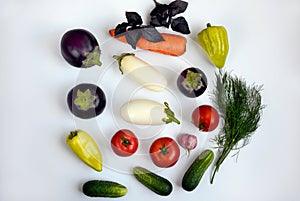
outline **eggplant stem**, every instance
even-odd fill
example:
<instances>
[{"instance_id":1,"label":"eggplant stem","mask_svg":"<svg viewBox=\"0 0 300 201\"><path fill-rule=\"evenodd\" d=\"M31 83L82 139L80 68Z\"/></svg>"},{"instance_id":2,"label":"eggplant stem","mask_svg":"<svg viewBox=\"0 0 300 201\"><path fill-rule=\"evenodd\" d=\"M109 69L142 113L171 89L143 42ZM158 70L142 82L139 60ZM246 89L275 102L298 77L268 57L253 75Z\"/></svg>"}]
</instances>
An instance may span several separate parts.
<instances>
[{"instance_id":1,"label":"eggplant stem","mask_svg":"<svg viewBox=\"0 0 300 201\"><path fill-rule=\"evenodd\" d=\"M167 124L173 122L178 123L176 124L180 124L180 121L176 118L174 113L169 107L168 103L166 102L164 102L165 107L164 111L167 116L168 117L166 117L161 120Z\"/></svg>"},{"instance_id":2,"label":"eggplant stem","mask_svg":"<svg viewBox=\"0 0 300 201\"><path fill-rule=\"evenodd\" d=\"M121 68L122 65L121 64L123 58L127 56L135 56L135 54L131 53L124 53L120 55L115 55L112 57L116 60L117 60L119 67L120 72L121 70L121 74L123 74L123 72Z\"/></svg>"},{"instance_id":3,"label":"eggplant stem","mask_svg":"<svg viewBox=\"0 0 300 201\"><path fill-rule=\"evenodd\" d=\"M87 57L86 58L82 63L82 66L86 68L87 68L91 67L95 65L100 66L102 65L102 62L100 60L101 51L99 47L100 46L96 46L92 52L86 52L83 54Z\"/></svg>"}]
</instances>

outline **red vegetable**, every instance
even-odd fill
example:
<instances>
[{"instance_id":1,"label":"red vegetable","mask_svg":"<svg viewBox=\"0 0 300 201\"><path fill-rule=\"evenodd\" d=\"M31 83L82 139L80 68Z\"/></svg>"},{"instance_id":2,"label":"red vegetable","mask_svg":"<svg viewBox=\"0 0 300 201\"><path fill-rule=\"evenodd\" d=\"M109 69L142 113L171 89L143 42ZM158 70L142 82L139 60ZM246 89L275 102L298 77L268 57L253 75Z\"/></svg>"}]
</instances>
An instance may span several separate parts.
<instances>
[{"instance_id":1,"label":"red vegetable","mask_svg":"<svg viewBox=\"0 0 300 201\"><path fill-rule=\"evenodd\" d=\"M177 162L179 158L180 154L180 150L178 144L172 138L168 137L157 138L151 145L149 151L151 159L156 166L166 168L174 166Z\"/></svg>"},{"instance_id":2,"label":"red vegetable","mask_svg":"<svg viewBox=\"0 0 300 201\"><path fill-rule=\"evenodd\" d=\"M138 140L134 133L132 131L125 129L123 129L116 132L111 139L111 147L112 149L117 155L122 156L130 156L135 153L138 147Z\"/></svg>"},{"instance_id":3,"label":"red vegetable","mask_svg":"<svg viewBox=\"0 0 300 201\"><path fill-rule=\"evenodd\" d=\"M218 126L219 120L219 115L217 110L213 107L209 105L201 105L194 110L192 114L192 120L195 126L199 128L200 131L209 132L209 131L213 131Z\"/></svg>"},{"instance_id":4,"label":"red vegetable","mask_svg":"<svg viewBox=\"0 0 300 201\"><path fill-rule=\"evenodd\" d=\"M159 42L151 42L147 40L143 37L137 42L136 46L142 49L151 51L168 55L175 56L179 56L185 53L186 49L186 38L182 36L178 35L165 33L161 33L161 37L162 36L164 40ZM125 36L121 36L117 37L114 37L118 40L122 42L127 43ZM109 29L109 33L113 38L115 35L115 29L111 29L110 31Z\"/></svg>"}]
</instances>

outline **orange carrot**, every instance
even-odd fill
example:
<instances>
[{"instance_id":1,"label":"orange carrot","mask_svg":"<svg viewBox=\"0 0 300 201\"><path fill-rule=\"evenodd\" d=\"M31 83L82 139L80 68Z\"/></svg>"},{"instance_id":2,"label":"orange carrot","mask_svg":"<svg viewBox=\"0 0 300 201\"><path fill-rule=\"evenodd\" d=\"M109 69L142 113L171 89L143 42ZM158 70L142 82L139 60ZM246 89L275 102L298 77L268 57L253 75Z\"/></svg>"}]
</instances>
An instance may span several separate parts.
<instances>
[{"instance_id":1,"label":"orange carrot","mask_svg":"<svg viewBox=\"0 0 300 201\"><path fill-rule=\"evenodd\" d=\"M138 48L151 51L160 53L173 56L179 56L186 52L186 38L182 36L178 35L165 33L161 33L161 37L162 36L164 40L159 42L153 42L147 41L144 37L140 38L136 45ZM125 36L121 36L119 37L114 37L118 40L127 44ZM109 30L109 34L113 37L115 36L115 31L116 30L113 29Z\"/></svg>"}]
</instances>

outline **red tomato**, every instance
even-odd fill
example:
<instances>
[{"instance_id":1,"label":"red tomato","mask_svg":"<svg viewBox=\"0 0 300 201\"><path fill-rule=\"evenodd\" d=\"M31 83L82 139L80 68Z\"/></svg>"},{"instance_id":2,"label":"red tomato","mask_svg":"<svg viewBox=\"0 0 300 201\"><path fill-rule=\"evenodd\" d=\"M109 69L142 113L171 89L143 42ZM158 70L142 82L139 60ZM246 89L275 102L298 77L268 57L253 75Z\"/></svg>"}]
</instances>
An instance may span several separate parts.
<instances>
[{"instance_id":1,"label":"red tomato","mask_svg":"<svg viewBox=\"0 0 300 201\"><path fill-rule=\"evenodd\" d=\"M194 110L192 114L192 120L195 126L199 128L199 130L206 132L213 131L218 126L219 122L219 115L217 110L213 107L209 105L201 105Z\"/></svg>"},{"instance_id":2,"label":"red tomato","mask_svg":"<svg viewBox=\"0 0 300 201\"><path fill-rule=\"evenodd\" d=\"M125 129L121 129L115 133L111 139L111 147L112 149L117 155L122 156L129 156L135 153L138 147L138 140L134 133L132 131Z\"/></svg>"},{"instance_id":3,"label":"red tomato","mask_svg":"<svg viewBox=\"0 0 300 201\"><path fill-rule=\"evenodd\" d=\"M150 156L154 164L159 167L163 167L166 168L175 165L179 158L180 154L180 150L178 144L171 138L167 137L163 137L157 139L151 144L149 152L150 152Z\"/></svg>"}]
</instances>

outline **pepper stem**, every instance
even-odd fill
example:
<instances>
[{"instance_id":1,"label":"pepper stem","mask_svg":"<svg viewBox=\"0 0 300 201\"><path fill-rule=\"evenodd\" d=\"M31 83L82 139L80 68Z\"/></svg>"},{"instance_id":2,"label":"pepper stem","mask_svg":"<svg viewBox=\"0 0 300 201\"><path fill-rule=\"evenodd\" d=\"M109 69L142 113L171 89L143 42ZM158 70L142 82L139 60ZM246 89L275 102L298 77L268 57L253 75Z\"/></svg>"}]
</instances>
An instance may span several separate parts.
<instances>
[{"instance_id":1,"label":"pepper stem","mask_svg":"<svg viewBox=\"0 0 300 201\"><path fill-rule=\"evenodd\" d=\"M77 132L78 134L77 130L73 130L75 131L71 131L68 137L70 140L74 137L77 136Z\"/></svg>"},{"instance_id":2,"label":"pepper stem","mask_svg":"<svg viewBox=\"0 0 300 201\"><path fill-rule=\"evenodd\" d=\"M209 23L207 23L207 27L211 27L211 24Z\"/></svg>"},{"instance_id":3,"label":"pepper stem","mask_svg":"<svg viewBox=\"0 0 300 201\"><path fill-rule=\"evenodd\" d=\"M86 52L83 54L87 57L86 58L82 63L82 66L86 68L87 68L91 67L95 65L100 66L102 65L102 62L100 60L101 51L99 47L100 46L95 46L94 50L91 52Z\"/></svg>"},{"instance_id":4,"label":"pepper stem","mask_svg":"<svg viewBox=\"0 0 300 201\"><path fill-rule=\"evenodd\" d=\"M173 122L178 123L176 124L180 124L180 121L176 118L174 113L169 107L168 103L166 102L164 102L165 108L165 110L164 111L167 116L168 117L166 117L161 120L167 124Z\"/></svg>"}]
</instances>

